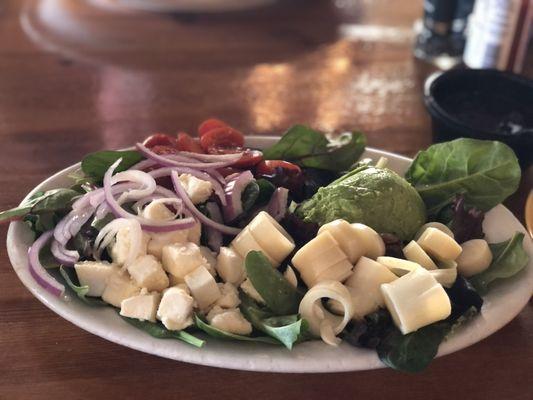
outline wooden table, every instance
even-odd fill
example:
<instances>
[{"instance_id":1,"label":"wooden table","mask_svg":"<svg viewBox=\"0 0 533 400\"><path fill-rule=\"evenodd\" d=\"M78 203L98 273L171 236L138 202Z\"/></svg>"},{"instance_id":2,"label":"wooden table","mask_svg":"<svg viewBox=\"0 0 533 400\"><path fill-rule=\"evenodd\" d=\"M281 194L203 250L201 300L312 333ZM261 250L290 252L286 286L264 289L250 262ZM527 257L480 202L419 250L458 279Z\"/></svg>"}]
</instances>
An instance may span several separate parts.
<instances>
[{"instance_id":1,"label":"wooden table","mask_svg":"<svg viewBox=\"0 0 533 400\"><path fill-rule=\"evenodd\" d=\"M191 132L205 116L219 116L248 133L278 135L290 125L299 121L328 131L356 127L368 133L369 145L409 155L431 143L430 123L421 99L422 81L432 69L412 59L412 23L421 13L421 1L337 1L350 7L337 8L329 1L288 1L259 11L207 16L128 13L99 9L84 1L7 1L0 3L0 131L2 147L0 161L0 209L16 205L25 194L46 176L79 160L86 153L104 148L122 148L154 131L176 132L179 128ZM231 371L179 363L136 352L98 338L59 318L29 294L12 271L5 248L0 247L0 399L56 398L208 398L337 399L370 398L451 399L529 399L531 395L531 369L533 365L533 313L531 304L505 328L487 339L463 351L434 361L426 372L415 376L386 370L323 375L285 375ZM529 180L509 204L520 217Z\"/></svg>"}]
</instances>

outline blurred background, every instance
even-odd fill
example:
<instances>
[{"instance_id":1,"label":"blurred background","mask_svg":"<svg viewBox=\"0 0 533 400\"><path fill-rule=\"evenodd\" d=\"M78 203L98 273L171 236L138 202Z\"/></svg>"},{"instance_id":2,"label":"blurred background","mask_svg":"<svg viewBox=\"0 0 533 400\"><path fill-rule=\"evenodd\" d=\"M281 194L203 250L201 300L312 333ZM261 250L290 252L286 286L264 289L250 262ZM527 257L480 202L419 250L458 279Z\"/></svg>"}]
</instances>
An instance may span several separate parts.
<instances>
[{"instance_id":1,"label":"blurred background","mask_svg":"<svg viewBox=\"0 0 533 400\"><path fill-rule=\"evenodd\" d=\"M290 126L299 122L325 131L362 130L371 146L410 156L434 142L462 136L497 139L511 144L520 157L524 172L520 190L505 203L523 223L525 202L533 184L533 45L532 40L533 0L0 0L0 210L14 207L38 182L96 150L125 148L153 133L186 131L195 137L198 124L208 117L218 117L246 134L280 136ZM329 390L333 398L374 397L381 392L396 396L447 396L474 399L529 399L524 372L531 363L531 306L505 329L475 346L438 361L421 377L384 370L326 376L262 374L221 370L173 362L133 352L81 331L45 309L22 287L9 265L5 246L0 246L0 288L3 294L0 322L3 347L0 371L0 398L28 398L20 394L30 387L43 398L52 398L52 393L75 398L94 394L124 397L127 391L180 393L183 398L195 398L214 387L221 396L246 399L243 381L259 396L276 390L290 398L312 397ZM509 352L509 342L519 351Z\"/></svg>"},{"instance_id":2,"label":"blurred background","mask_svg":"<svg viewBox=\"0 0 533 400\"><path fill-rule=\"evenodd\" d=\"M370 145L412 156L432 141L468 135L506 140L523 152L523 164L527 166L533 158L531 122L533 52L530 38L533 18L533 0L111 0L3 0L0 5L0 123L3 141L19 150L3 154L5 169L22 159L35 157L49 173L79 160L82 155L101 148L123 148L155 131L173 133L181 129L194 135L198 123L211 115L227 121L247 134L280 135L291 124L304 123L325 131L360 129L368 135ZM473 79L462 75L440 80L434 95L425 81L434 71L453 70L465 71L470 68L494 68L519 74L523 80L509 84L509 77L482 76L476 87L463 88ZM39 181L33 175L27 189ZM44 153L35 150L41 145L47 147Z\"/></svg>"}]
</instances>

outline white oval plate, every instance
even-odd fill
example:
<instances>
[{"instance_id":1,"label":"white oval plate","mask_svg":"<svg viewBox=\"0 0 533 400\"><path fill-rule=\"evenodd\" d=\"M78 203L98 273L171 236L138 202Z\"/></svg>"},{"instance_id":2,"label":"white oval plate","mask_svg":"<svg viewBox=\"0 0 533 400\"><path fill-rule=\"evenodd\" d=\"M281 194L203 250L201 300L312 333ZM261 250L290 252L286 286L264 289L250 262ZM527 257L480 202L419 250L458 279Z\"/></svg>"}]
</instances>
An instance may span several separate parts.
<instances>
[{"instance_id":1,"label":"white oval plate","mask_svg":"<svg viewBox=\"0 0 533 400\"><path fill-rule=\"evenodd\" d=\"M204 348L199 349L176 340L156 339L124 322L112 308L91 308L76 298L65 300L54 297L39 286L28 272L27 250L32 241L32 235L28 227L19 221L10 225L7 237L8 255L19 278L35 297L53 311L84 330L121 345L166 358L198 364L226 368L257 371L301 373L306 372L333 372L374 369L384 367L373 350L356 348L344 343L336 349L319 341L307 342L298 345L291 351L281 347L256 343L220 341L209 337ZM527 303L533 290L533 244L528 236L523 242L530 257L530 263L520 274L494 287L486 298L481 314L460 328L440 347L439 356L457 351L481 340L498 330L513 319ZM489 242L499 242L507 239L516 231L526 232L524 228L508 209L500 205L487 213L483 227ZM401 174L405 172L411 160L405 157L369 148L363 156L376 160L383 155L389 159L389 167ZM28 196L37 191L69 186L68 174L80 166L77 164L57 173L37 186ZM247 145L260 148L273 144L279 138L271 137L249 137Z\"/></svg>"}]
</instances>

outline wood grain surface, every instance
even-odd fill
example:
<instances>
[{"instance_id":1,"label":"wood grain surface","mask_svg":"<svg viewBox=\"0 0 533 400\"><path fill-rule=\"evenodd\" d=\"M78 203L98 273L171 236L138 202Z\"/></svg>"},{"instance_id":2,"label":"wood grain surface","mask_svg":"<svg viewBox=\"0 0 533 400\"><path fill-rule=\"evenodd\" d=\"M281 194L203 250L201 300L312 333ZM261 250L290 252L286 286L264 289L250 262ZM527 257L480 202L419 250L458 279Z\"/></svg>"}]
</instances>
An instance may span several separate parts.
<instances>
[{"instance_id":1,"label":"wood grain surface","mask_svg":"<svg viewBox=\"0 0 533 400\"><path fill-rule=\"evenodd\" d=\"M431 126L422 101L422 84L432 68L412 58L413 23L421 14L421 1L388 0L282 1L273 6L254 11L214 15L133 13L94 6L105 0L71 0L31 1L5 0L0 3L0 210L16 205L29 190L50 174L75 162L90 151L128 146L154 131L174 132L179 129L191 132L205 116L219 116L248 133L278 135L296 121L327 130L357 128L366 132L372 146L411 156L431 142ZM0 399L165 398L194 399L386 399L530 399L533 362L533 311L530 303L506 328L470 348L434 361L427 371L416 376L386 370L333 374L265 374L216 369L166 360L128 349L93 336L55 315L28 293L11 268L5 247L0 245ZM526 194L531 187L532 171L528 170L519 192L507 204L521 218ZM525 75L533 76L532 54L530 50ZM1 238L5 239L6 226L0 226Z\"/></svg>"}]
</instances>

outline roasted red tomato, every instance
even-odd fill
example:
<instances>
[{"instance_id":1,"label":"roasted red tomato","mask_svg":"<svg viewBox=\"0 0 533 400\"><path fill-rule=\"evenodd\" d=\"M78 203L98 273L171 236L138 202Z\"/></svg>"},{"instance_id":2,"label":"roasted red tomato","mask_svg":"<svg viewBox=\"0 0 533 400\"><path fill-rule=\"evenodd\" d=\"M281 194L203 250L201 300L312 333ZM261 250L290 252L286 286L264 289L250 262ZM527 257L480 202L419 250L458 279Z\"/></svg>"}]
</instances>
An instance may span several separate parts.
<instances>
[{"instance_id":1,"label":"roasted red tomato","mask_svg":"<svg viewBox=\"0 0 533 400\"><path fill-rule=\"evenodd\" d=\"M225 126L213 129L202 135L200 139L200 144L205 151L209 151L210 148L229 148L242 147L244 144L244 137L242 133L230 127Z\"/></svg>"},{"instance_id":2,"label":"roasted red tomato","mask_svg":"<svg viewBox=\"0 0 533 400\"><path fill-rule=\"evenodd\" d=\"M197 141L192 137L188 134L184 132L180 132L177 136L177 144L176 146L178 150L183 151L198 153L204 153L203 149Z\"/></svg>"},{"instance_id":3,"label":"roasted red tomato","mask_svg":"<svg viewBox=\"0 0 533 400\"><path fill-rule=\"evenodd\" d=\"M200 137L212 130L218 128L225 127L229 126L226 123L218 119L215 118L211 118L204 121L199 125L198 130L198 136Z\"/></svg>"},{"instance_id":4,"label":"roasted red tomato","mask_svg":"<svg viewBox=\"0 0 533 400\"><path fill-rule=\"evenodd\" d=\"M276 169L280 168L289 172L293 172L298 173L302 171L299 166L295 164L286 161L280 160L265 160L256 165L256 175L266 175L268 176L276 174Z\"/></svg>"},{"instance_id":5,"label":"roasted red tomato","mask_svg":"<svg viewBox=\"0 0 533 400\"><path fill-rule=\"evenodd\" d=\"M177 141L173 136L167 134L161 133L155 133L144 140L143 145L150 149L156 146L165 146L176 147Z\"/></svg>"}]
</instances>

